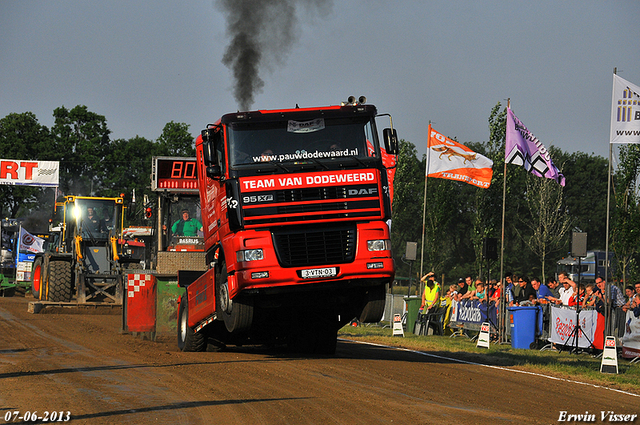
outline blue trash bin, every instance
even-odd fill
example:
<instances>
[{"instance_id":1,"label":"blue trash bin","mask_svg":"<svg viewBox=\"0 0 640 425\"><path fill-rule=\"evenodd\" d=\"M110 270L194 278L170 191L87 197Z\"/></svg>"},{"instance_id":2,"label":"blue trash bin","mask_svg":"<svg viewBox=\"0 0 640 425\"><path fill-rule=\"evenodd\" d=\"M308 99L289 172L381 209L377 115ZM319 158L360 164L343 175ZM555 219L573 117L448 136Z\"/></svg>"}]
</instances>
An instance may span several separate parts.
<instances>
[{"instance_id":1,"label":"blue trash bin","mask_svg":"<svg viewBox=\"0 0 640 425\"><path fill-rule=\"evenodd\" d=\"M527 306L525 307L508 307L508 310L511 314L511 342L512 348L523 349L529 349L531 345L535 340L538 311L538 307L534 306Z\"/></svg>"}]
</instances>

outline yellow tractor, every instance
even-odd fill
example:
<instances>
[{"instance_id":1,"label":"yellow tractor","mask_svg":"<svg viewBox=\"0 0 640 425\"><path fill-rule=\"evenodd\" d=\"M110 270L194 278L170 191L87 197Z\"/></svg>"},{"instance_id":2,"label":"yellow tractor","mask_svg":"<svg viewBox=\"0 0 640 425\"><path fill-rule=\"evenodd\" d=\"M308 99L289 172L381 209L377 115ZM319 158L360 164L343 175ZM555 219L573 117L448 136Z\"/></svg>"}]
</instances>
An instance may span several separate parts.
<instances>
[{"instance_id":1,"label":"yellow tractor","mask_svg":"<svg viewBox=\"0 0 640 425\"><path fill-rule=\"evenodd\" d=\"M42 301L70 302L74 296L79 304L88 302L123 304L123 271L128 265L140 261L130 255L122 239L123 221L125 208L123 196L111 198L75 196L66 196L63 202L55 204L59 220L50 224L50 241L47 251L36 259L33 266L33 295Z\"/></svg>"}]
</instances>

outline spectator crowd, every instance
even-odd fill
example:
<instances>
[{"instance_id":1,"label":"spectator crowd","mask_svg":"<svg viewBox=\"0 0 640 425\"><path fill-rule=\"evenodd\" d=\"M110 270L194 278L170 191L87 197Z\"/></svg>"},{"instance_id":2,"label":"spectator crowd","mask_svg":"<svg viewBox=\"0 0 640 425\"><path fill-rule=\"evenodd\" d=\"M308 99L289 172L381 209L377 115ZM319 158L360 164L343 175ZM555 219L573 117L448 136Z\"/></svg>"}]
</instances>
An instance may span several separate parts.
<instances>
[{"instance_id":1,"label":"spectator crowd","mask_svg":"<svg viewBox=\"0 0 640 425\"><path fill-rule=\"evenodd\" d=\"M618 313L618 317L625 317L627 310L633 310L635 317L640 317L640 282L636 282L634 286L626 286L623 293L616 284L611 284L608 295L605 280L599 276L595 279L595 283L579 284L570 279L566 272L559 272L557 281L554 277L548 279L546 283L537 278L530 278L524 275L520 276L510 273L505 274L505 289L503 283L495 279L485 282L481 279L474 279L470 276L459 280L457 284L448 285L445 293L436 279L434 272L429 272L420 279L425 285L420 310L420 314L429 314L434 312L439 308L450 306L452 301L474 300L492 306L499 310L501 302L505 302L507 306L530 306L552 304L568 306L594 307L600 314L604 314L606 304L610 299L612 309Z\"/></svg>"}]
</instances>

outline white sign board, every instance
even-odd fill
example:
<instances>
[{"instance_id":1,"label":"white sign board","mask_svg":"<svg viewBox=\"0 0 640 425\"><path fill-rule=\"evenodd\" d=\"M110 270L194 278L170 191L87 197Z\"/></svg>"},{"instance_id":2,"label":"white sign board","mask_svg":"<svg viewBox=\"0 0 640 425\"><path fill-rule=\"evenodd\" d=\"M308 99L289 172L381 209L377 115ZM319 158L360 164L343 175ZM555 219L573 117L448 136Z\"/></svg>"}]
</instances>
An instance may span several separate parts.
<instances>
[{"instance_id":1,"label":"white sign board","mask_svg":"<svg viewBox=\"0 0 640 425\"><path fill-rule=\"evenodd\" d=\"M551 305L550 334L549 341L558 344L574 346L576 334L578 335L578 342L577 346L581 348L589 348L594 340L594 338L597 322L597 314L596 310L581 310L579 314L579 321L576 323L577 314L575 309ZM579 322L579 329L575 328Z\"/></svg>"},{"instance_id":2,"label":"white sign board","mask_svg":"<svg viewBox=\"0 0 640 425\"><path fill-rule=\"evenodd\" d=\"M42 187L55 187L59 186L59 162L57 161L16 160L12 159L0 159L0 184L7 185L39 186Z\"/></svg>"},{"instance_id":3,"label":"white sign board","mask_svg":"<svg viewBox=\"0 0 640 425\"><path fill-rule=\"evenodd\" d=\"M404 332L402 324L402 315L398 314L394 314L393 323L393 331L392 336L400 336L404 337Z\"/></svg>"},{"instance_id":4,"label":"white sign board","mask_svg":"<svg viewBox=\"0 0 640 425\"><path fill-rule=\"evenodd\" d=\"M488 322L483 322L481 326L480 332L478 336L477 343L477 347L485 348L489 348L490 346L490 323Z\"/></svg>"}]
</instances>

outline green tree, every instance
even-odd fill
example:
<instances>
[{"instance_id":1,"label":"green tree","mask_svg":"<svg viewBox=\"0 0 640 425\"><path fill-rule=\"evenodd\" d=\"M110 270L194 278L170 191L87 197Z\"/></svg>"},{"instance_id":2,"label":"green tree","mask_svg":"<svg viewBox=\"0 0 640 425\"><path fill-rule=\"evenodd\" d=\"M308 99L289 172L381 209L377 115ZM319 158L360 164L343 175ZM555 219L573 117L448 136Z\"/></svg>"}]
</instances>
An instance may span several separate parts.
<instances>
[{"instance_id":1,"label":"green tree","mask_svg":"<svg viewBox=\"0 0 640 425\"><path fill-rule=\"evenodd\" d=\"M176 123L172 121L165 125L162 132L157 141L160 146L160 153L157 155L165 155L183 157L195 157L195 142L193 137L189 132L189 125L182 123Z\"/></svg>"},{"instance_id":2,"label":"green tree","mask_svg":"<svg viewBox=\"0 0 640 425\"><path fill-rule=\"evenodd\" d=\"M490 237L500 238L501 232L503 186L504 146L506 123L506 108L502 108L499 101L492 109L488 120L489 124L489 141L485 143L467 143L469 147L476 152L487 157L493 161L493 174L490 187L485 189L476 188L471 186L472 192L470 208L472 212L472 229L470 236L474 255L473 270L470 274L479 276L484 264L482 254L484 239Z\"/></svg>"},{"instance_id":3,"label":"green tree","mask_svg":"<svg viewBox=\"0 0 640 425\"><path fill-rule=\"evenodd\" d=\"M424 272L433 271L438 274L448 271L451 261L460 245L461 241L458 237L457 227L460 223L462 210L462 199L459 195L461 186L466 184L448 180L429 178L427 182L427 195L424 235L424 262L423 266Z\"/></svg>"},{"instance_id":4,"label":"green tree","mask_svg":"<svg viewBox=\"0 0 640 425\"><path fill-rule=\"evenodd\" d=\"M553 152L554 159L557 166L562 169L566 183L564 190L564 203L568 213L572 218L572 225L581 231L587 232L589 249L599 249L604 250L606 238L606 214L608 167L608 160L600 156L577 152L569 154L563 154L559 150ZM569 238L567 238L566 251L569 251Z\"/></svg>"},{"instance_id":5,"label":"green tree","mask_svg":"<svg viewBox=\"0 0 640 425\"><path fill-rule=\"evenodd\" d=\"M101 196L117 196L123 192L129 199L135 192L137 213L141 213L144 196L145 194L151 202L156 198L151 191L151 175L153 156L168 156L195 157L193 138L188 132L188 124L171 122L165 125L161 134L155 142L143 137L137 136L128 140L120 139L110 142L110 150L106 153L104 163L105 175L102 186ZM130 210L131 216L135 216L136 211Z\"/></svg>"},{"instance_id":6,"label":"green tree","mask_svg":"<svg viewBox=\"0 0 640 425\"><path fill-rule=\"evenodd\" d=\"M159 145L143 137L137 136L128 140L120 139L111 142L111 150L105 157L104 166L107 172L102 185L103 189L101 193L102 196L118 196L123 193L130 197L134 190L137 196L141 197L145 194L151 196L150 183L152 157L158 154L161 149Z\"/></svg>"},{"instance_id":7,"label":"green tree","mask_svg":"<svg viewBox=\"0 0 640 425\"><path fill-rule=\"evenodd\" d=\"M411 143L400 139L396 171L394 181L394 197L393 201L391 233L392 247L399 275L407 276L409 267L401 260L406 250L406 241L419 242L421 237L421 223L424 185L424 170L423 165L417 158L416 147Z\"/></svg>"},{"instance_id":8,"label":"green tree","mask_svg":"<svg viewBox=\"0 0 640 425\"><path fill-rule=\"evenodd\" d=\"M60 168L60 188L64 194L87 195L99 193L106 176L106 171L103 165L104 159L110 148L109 131L105 117L89 111L87 107L78 105L69 111L63 106L55 109L53 114L55 121L51 131L53 136L57 154L57 159L61 161Z\"/></svg>"},{"instance_id":9,"label":"green tree","mask_svg":"<svg viewBox=\"0 0 640 425\"><path fill-rule=\"evenodd\" d=\"M619 163L615 175L614 195L615 207L611 237L612 246L624 281L626 282L629 274L632 279L637 279L637 264L636 257L640 250L640 196L638 184L638 180L640 173L640 145L625 145L620 147L619 156Z\"/></svg>"},{"instance_id":10,"label":"green tree","mask_svg":"<svg viewBox=\"0 0 640 425\"><path fill-rule=\"evenodd\" d=\"M563 206L563 187L553 180L528 174L527 179L526 204L530 212L528 220L521 220L521 236L524 242L540 261L541 269L541 277L544 281L546 277L546 264L550 255L557 252L564 246L565 238L571 226L571 220ZM526 229L526 236L522 235Z\"/></svg>"}]
</instances>

